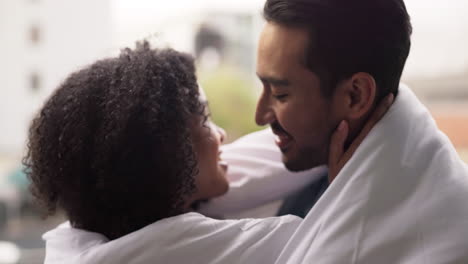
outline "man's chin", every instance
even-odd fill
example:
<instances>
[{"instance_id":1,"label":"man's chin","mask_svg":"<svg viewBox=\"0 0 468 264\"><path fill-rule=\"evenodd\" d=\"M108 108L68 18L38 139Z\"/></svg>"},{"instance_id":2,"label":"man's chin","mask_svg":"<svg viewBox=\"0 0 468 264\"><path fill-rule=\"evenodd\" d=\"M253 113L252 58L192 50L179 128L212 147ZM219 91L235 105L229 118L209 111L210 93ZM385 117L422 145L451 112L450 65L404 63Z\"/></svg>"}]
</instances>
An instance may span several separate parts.
<instances>
[{"instance_id":1,"label":"man's chin","mask_svg":"<svg viewBox=\"0 0 468 264\"><path fill-rule=\"evenodd\" d=\"M297 159L290 158L283 154L282 156L282 160L285 167L290 171L294 172L298 172L311 169L325 164L325 162L319 162L308 159L307 160L303 160L296 158Z\"/></svg>"}]
</instances>

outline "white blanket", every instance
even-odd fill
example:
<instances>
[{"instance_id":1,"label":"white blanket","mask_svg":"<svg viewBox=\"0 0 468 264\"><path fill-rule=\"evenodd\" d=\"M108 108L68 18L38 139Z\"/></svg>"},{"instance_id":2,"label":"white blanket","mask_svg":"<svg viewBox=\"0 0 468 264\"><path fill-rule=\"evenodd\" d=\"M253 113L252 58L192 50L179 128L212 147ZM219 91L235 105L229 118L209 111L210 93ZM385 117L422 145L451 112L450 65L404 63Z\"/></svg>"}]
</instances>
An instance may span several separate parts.
<instances>
[{"instance_id":1,"label":"white blanket","mask_svg":"<svg viewBox=\"0 0 468 264\"><path fill-rule=\"evenodd\" d=\"M427 110L407 87L402 86L393 106L380 122L373 129L331 185L301 224L276 263L363 264L417 264L421 263L438 264L468 264L468 168L460 159L450 141L437 127Z\"/></svg>"},{"instance_id":2,"label":"white blanket","mask_svg":"<svg viewBox=\"0 0 468 264\"><path fill-rule=\"evenodd\" d=\"M261 263L273 263L302 219L292 216L286 216L279 218L228 220L221 221L207 218L197 213L188 213L156 222L126 236L110 241L100 234L73 228L67 223L43 235L46 242L46 255L45 264L149 264L153 263L182 264L197 264L224 263L228 264Z\"/></svg>"}]
</instances>

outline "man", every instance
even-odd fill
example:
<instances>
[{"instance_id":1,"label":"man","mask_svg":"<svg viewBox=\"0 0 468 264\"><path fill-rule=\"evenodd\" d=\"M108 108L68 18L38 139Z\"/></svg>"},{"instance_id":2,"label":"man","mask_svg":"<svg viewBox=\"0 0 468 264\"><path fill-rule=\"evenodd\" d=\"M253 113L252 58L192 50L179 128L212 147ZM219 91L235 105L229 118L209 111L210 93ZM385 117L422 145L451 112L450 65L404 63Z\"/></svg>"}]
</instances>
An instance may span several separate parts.
<instances>
[{"instance_id":1,"label":"man","mask_svg":"<svg viewBox=\"0 0 468 264\"><path fill-rule=\"evenodd\" d=\"M407 87L398 85L410 48L411 25L403 0L267 0L264 9L266 23L259 42L257 73L263 84L263 90L258 103L256 120L259 125L269 125L276 137L275 143L281 151L283 164L291 171L301 171L325 164L339 163L338 169L330 168L328 180L331 184L319 199L313 199L325 188L311 189L309 204L316 202L275 263L468 263L468 169L458 156L449 140L438 129L429 113ZM333 158L350 146L354 148L364 123L379 101L390 93L397 97L390 110L369 134L346 164ZM331 139L341 137L343 148L329 148ZM339 132L333 137L332 132L338 127Z\"/></svg>"},{"instance_id":2,"label":"man","mask_svg":"<svg viewBox=\"0 0 468 264\"><path fill-rule=\"evenodd\" d=\"M386 3L370 3L363 1L266 1L264 13L267 23L259 43L258 62L258 75L264 86L264 91L258 105L256 120L259 125L270 124L278 139L277 143L283 154L283 161L289 170L298 171L326 163L328 146L331 131L338 126L339 120L349 120L351 128L351 134L348 141L352 140L375 105L383 96L390 93L397 94L399 81L410 47L411 25L404 4L393 1ZM328 186L327 177L322 177L319 181L305 187L302 191L287 199L279 211L279 215L291 213L304 217Z\"/></svg>"},{"instance_id":3,"label":"man","mask_svg":"<svg viewBox=\"0 0 468 264\"><path fill-rule=\"evenodd\" d=\"M449 140L438 130L428 112L418 101L408 88L399 88L400 79L410 47L411 25L403 0L358 0L354 1L332 0L267 0L263 11L267 22L259 41L257 73L263 84L263 91L258 104L256 120L259 125L270 125L276 136L276 144L281 149L283 162L289 170L298 171L329 163L329 144L333 130L346 131L348 135L344 143L345 148L354 140L377 103L388 94L397 95L395 103L383 119L367 137L351 159L339 173L329 172L330 187L308 214L284 250L276 263L468 263L468 175L466 166L459 158Z\"/></svg>"},{"instance_id":4,"label":"man","mask_svg":"<svg viewBox=\"0 0 468 264\"><path fill-rule=\"evenodd\" d=\"M264 8L264 15L267 22L259 42L257 73L263 84L263 92L258 103L256 120L259 125L270 125L277 138L276 142L283 154L282 158L285 165L290 171L300 171L326 164L328 156L328 148L331 134L341 120L347 120L351 132L346 144L352 141L375 106L385 95L392 94L397 95L399 82L410 47L411 25L403 1L333 1L268 0ZM303 217L328 186L324 173L322 177L285 202L279 214L293 213ZM304 203L304 199L311 201Z\"/></svg>"},{"instance_id":5,"label":"man","mask_svg":"<svg viewBox=\"0 0 468 264\"><path fill-rule=\"evenodd\" d=\"M267 0L264 11L267 23L262 33L259 44L257 73L263 84L263 92L258 103L256 120L259 125L270 125L277 137L276 143L283 153L283 162L289 170L298 171L325 164L328 156L328 147L331 134L341 120L347 120L350 128L349 143L354 138L376 103L387 94L397 94L400 79L410 46L411 27L403 1L337 1Z\"/></svg>"},{"instance_id":6,"label":"man","mask_svg":"<svg viewBox=\"0 0 468 264\"><path fill-rule=\"evenodd\" d=\"M369 0L349 1L332 0L328 1L310 0L267 0L264 9L264 16L267 22L259 40L257 74L263 85L263 91L257 105L256 122L260 125L269 125L276 136L276 143L281 151L284 165L291 171L297 172L327 164L331 133L342 120L346 120L350 130L347 145L354 139L366 120L377 104L384 96L390 94L397 95L400 78L410 49L411 24L404 3L396 0L388 1L373 1ZM303 186L303 190L287 201L280 210L279 214L293 213L303 217L328 186L330 179L326 180L326 172L313 172L315 178L311 185Z\"/></svg>"}]
</instances>

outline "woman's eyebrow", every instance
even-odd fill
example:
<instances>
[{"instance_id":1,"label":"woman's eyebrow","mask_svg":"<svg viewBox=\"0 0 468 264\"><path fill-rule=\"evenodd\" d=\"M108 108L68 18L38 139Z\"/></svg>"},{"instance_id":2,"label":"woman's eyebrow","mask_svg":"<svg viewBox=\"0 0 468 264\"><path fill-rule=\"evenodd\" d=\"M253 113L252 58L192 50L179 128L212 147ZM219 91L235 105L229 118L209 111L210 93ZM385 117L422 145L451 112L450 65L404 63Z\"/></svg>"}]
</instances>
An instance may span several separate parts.
<instances>
[{"instance_id":1,"label":"woman's eyebrow","mask_svg":"<svg viewBox=\"0 0 468 264\"><path fill-rule=\"evenodd\" d=\"M210 116L211 115L211 111L209 105L209 101L207 100L201 100L200 103L204 106L206 114Z\"/></svg>"}]
</instances>

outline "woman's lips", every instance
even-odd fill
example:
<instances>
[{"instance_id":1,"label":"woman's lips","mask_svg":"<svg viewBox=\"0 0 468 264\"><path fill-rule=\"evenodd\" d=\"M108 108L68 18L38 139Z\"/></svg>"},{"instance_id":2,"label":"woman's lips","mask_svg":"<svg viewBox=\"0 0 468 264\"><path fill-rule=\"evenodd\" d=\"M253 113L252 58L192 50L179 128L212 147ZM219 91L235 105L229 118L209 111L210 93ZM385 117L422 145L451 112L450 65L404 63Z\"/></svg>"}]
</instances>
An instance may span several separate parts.
<instances>
[{"instance_id":1,"label":"woman's lips","mask_svg":"<svg viewBox=\"0 0 468 264\"><path fill-rule=\"evenodd\" d=\"M222 170L226 172L227 171L229 166L227 162L222 160L221 159L218 163L219 167L223 169Z\"/></svg>"},{"instance_id":2,"label":"woman's lips","mask_svg":"<svg viewBox=\"0 0 468 264\"><path fill-rule=\"evenodd\" d=\"M275 142L278 147L279 147L282 152L286 151L288 147L289 147L292 142L292 138L290 136L280 133L282 134L275 134Z\"/></svg>"}]
</instances>

